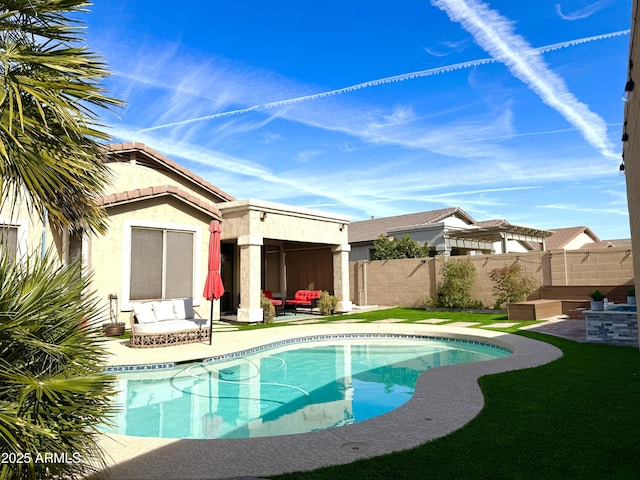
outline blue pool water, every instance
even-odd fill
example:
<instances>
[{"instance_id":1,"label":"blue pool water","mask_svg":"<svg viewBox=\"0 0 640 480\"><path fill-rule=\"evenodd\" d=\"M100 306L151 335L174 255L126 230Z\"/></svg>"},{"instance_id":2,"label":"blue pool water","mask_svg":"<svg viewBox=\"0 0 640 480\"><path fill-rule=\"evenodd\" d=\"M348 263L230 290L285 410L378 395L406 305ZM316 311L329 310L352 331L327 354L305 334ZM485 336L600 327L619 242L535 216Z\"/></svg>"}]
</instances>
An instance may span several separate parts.
<instances>
[{"instance_id":1,"label":"blue pool water","mask_svg":"<svg viewBox=\"0 0 640 480\"><path fill-rule=\"evenodd\" d=\"M463 341L386 337L382 338L364 338L295 344L259 351L236 358L181 365L171 369L118 374L120 412L113 417L115 427L104 427L106 432L148 437L175 438L247 438L309 432L363 421L388 412L408 401L412 394L418 376L427 369L448 365L486 360L510 355L508 351L493 346Z\"/></svg>"}]
</instances>

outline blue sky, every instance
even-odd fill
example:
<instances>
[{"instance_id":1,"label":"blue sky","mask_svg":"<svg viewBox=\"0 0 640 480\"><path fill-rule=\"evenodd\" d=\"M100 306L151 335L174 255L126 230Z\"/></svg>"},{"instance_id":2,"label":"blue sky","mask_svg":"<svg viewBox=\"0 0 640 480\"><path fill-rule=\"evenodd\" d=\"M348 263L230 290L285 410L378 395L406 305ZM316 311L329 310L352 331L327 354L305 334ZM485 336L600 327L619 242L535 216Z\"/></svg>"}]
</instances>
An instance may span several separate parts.
<instances>
[{"instance_id":1,"label":"blue sky","mask_svg":"<svg viewBox=\"0 0 640 480\"><path fill-rule=\"evenodd\" d=\"M125 108L104 119L116 141L138 141L158 150L237 198L256 198L348 215L353 221L458 206L477 220L506 219L512 224L548 229L586 225L602 239L629 238L625 178L619 174L623 114L632 0L537 0L533 2L506 0L304 0L192 0L181 5L183 9L159 7L157 0L96 0L87 16L89 47L103 55L113 73L105 84L113 95L128 102Z\"/></svg>"}]
</instances>

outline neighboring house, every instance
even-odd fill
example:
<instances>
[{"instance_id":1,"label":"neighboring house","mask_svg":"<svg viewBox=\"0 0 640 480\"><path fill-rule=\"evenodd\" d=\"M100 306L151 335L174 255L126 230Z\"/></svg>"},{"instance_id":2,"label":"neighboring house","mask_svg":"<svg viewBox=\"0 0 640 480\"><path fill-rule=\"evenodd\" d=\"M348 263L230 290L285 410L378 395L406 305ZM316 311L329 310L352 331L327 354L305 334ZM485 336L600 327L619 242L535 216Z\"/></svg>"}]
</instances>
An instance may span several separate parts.
<instances>
[{"instance_id":1,"label":"neighboring house","mask_svg":"<svg viewBox=\"0 0 640 480\"><path fill-rule=\"evenodd\" d=\"M621 248L625 248L629 250L631 250L631 238L627 238L625 239L617 239L603 240L603 243L605 243L610 247Z\"/></svg>"},{"instance_id":2,"label":"neighboring house","mask_svg":"<svg viewBox=\"0 0 640 480\"><path fill-rule=\"evenodd\" d=\"M374 252L374 241L381 235L391 238L401 238L406 234L421 245L428 244L431 254L461 255L479 253L497 253L524 252L544 249L545 239L552 234L548 231L513 225L505 220L476 221L459 207L452 207L443 209L376 219L354 222L349 225L349 242L351 246L350 261L369 260Z\"/></svg>"},{"instance_id":3,"label":"neighboring house","mask_svg":"<svg viewBox=\"0 0 640 480\"><path fill-rule=\"evenodd\" d=\"M552 230L552 235L546 240L546 250L578 250L584 248L605 248L614 245L602 242L594 232L589 228L585 226L578 226L574 227L561 228Z\"/></svg>"},{"instance_id":4,"label":"neighboring house","mask_svg":"<svg viewBox=\"0 0 640 480\"><path fill-rule=\"evenodd\" d=\"M202 296L207 267L209 225L212 220L221 221L222 276L226 292L215 304L216 318L221 312L236 312L240 322L263 321L260 305L261 290L270 290L276 294L292 296L296 289L325 289L339 298L341 311L350 311L348 260L348 217L252 199L238 200L170 159L141 143L125 143L106 147L109 167L114 177L108 192L98 202L110 216L109 229L105 235L79 234L52 231L46 221L31 220L21 208L13 215L0 211L0 251L21 256L41 246L55 246L62 262L80 255L86 268L93 272L92 287L106 303L109 295L117 294L122 312L131 311L131 303L153 299L193 297L195 305L201 305L203 315L209 312L209 304Z\"/></svg>"},{"instance_id":5,"label":"neighboring house","mask_svg":"<svg viewBox=\"0 0 640 480\"><path fill-rule=\"evenodd\" d=\"M631 239L615 239L613 240L603 240L598 243L586 243L580 247L580 250L590 250L601 249L614 248L631 250Z\"/></svg>"}]
</instances>

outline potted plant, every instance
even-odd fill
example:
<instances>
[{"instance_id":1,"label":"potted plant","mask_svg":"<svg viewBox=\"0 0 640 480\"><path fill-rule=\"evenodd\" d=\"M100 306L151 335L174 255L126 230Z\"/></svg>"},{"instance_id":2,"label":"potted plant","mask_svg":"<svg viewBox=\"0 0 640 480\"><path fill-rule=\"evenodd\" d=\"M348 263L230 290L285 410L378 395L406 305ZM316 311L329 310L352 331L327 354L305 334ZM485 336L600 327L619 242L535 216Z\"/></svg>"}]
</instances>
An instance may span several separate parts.
<instances>
[{"instance_id":1,"label":"potted plant","mask_svg":"<svg viewBox=\"0 0 640 480\"><path fill-rule=\"evenodd\" d=\"M125 326L124 322L110 322L103 325L103 331L104 335L109 336L118 336L123 335L125 330Z\"/></svg>"},{"instance_id":2,"label":"potted plant","mask_svg":"<svg viewBox=\"0 0 640 480\"><path fill-rule=\"evenodd\" d=\"M593 311L604 311L604 300L605 296L600 290L596 290L588 294L591 297L590 308Z\"/></svg>"},{"instance_id":3,"label":"potted plant","mask_svg":"<svg viewBox=\"0 0 640 480\"><path fill-rule=\"evenodd\" d=\"M634 305L636 305L635 286L628 288L627 293L627 304Z\"/></svg>"}]
</instances>

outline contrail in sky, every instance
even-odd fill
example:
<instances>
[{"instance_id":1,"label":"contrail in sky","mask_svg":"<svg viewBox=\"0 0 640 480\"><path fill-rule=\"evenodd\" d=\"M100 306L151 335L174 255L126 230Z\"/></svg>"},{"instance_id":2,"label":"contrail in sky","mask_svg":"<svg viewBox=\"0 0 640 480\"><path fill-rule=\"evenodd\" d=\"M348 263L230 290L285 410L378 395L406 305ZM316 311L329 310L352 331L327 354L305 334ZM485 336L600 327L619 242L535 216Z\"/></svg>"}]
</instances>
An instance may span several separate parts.
<instances>
[{"instance_id":1,"label":"contrail in sky","mask_svg":"<svg viewBox=\"0 0 640 480\"><path fill-rule=\"evenodd\" d=\"M242 109L232 110L155 126L140 130L137 132L146 132L203 121L211 120L249 113L255 111L260 111L292 105L297 103L315 100L326 97L348 93L367 88L441 74L461 69L499 62L507 63L501 54L493 58L485 58L424 70L373 80L334 90L256 105ZM538 54L600 40L608 39L629 34L630 30L629 29L567 41L536 48L529 48L518 51L510 52L510 56L527 57L534 54Z\"/></svg>"},{"instance_id":2,"label":"contrail in sky","mask_svg":"<svg viewBox=\"0 0 640 480\"><path fill-rule=\"evenodd\" d=\"M615 158L620 156L614 152L613 147L607 136L606 122L573 95L562 78L550 69L542 57L541 52L533 50L530 45L522 36L515 33L512 22L478 0L432 0L431 3L445 12L453 22L458 23L473 36L477 44L491 55L495 59L505 65L513 75L524 83L539 96L542 101L559 113L582 134L583 138L606 157Z\"/></svg>"}]
</instances>

